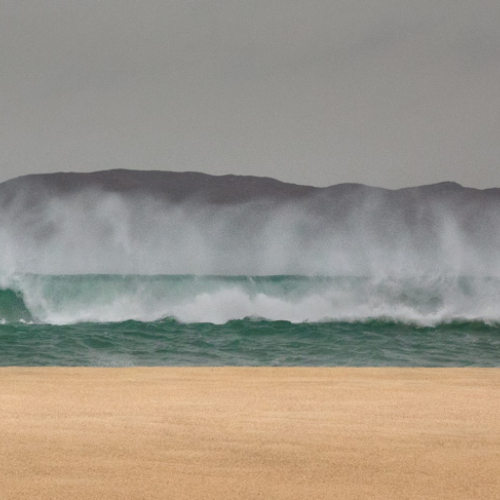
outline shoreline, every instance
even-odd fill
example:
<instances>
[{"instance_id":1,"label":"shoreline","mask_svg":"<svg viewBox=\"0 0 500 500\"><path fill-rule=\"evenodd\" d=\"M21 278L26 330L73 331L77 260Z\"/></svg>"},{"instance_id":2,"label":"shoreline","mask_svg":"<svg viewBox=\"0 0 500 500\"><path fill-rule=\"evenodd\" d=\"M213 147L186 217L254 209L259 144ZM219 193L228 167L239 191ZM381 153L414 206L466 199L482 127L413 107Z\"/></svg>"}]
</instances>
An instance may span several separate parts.
<instances>
[{"instance_id":1,"label":"shoreline","mask_svg":"<svg viewBox=\"0 0 500 500\"><path fill-rule=\"evenodd\" d=\"M0 497L8 499L166 499L305 499L467 499L500 499L500 368L336 368L258 367L48 368L0 367Z\"/></svg>"}]
</instances>

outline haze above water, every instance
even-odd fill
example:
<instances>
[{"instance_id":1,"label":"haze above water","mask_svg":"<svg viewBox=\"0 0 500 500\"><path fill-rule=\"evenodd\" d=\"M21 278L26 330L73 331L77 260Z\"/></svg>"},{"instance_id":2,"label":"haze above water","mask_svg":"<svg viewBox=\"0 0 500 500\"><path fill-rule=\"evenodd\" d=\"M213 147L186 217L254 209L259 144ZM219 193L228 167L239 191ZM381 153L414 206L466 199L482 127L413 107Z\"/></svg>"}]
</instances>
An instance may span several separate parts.
<instances>
[{"instance_id":1,"label":"haze above water","mask_svg":"<svg viewBox=\"0 0 500 500\"><path fill-rule=\"evenodd\" d=\"M19 273L65 274L295 275L398 277L411 276L451 277L500 275L500 194L495 190L482 191L464 188L452 183L395 191L381 190L359 185L340 185L325 189L306 188L260 178L212 177L198 174L156 173L125 171L110 171L93 174L62 174L21 178L1 185L0 246L2 257L0 268L3 276ZM80 187L82 183L92 181L107 175L108 189L103 189L101 184ZM171 193L151 192L161 182L171 189ZM172 190L174 181L180 186Z\"/></svg>"}]
</instances>

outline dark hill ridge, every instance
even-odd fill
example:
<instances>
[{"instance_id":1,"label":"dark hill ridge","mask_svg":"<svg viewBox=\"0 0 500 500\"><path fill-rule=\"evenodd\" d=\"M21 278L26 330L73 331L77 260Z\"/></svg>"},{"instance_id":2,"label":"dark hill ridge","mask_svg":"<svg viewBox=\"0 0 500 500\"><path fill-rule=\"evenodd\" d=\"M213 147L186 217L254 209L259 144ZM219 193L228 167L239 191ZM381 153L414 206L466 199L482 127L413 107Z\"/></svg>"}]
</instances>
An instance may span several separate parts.
<instances>
[{"instance_id":1,"label":"dark hill ridge","mask_svg":"<svg viewBox=\"0 0 500 500\"><path fill-rule=\"evenodd\" d=\"M81 191L98 189L105 192L120 193L127 195L146 195L164 199L174 203L196 198L209 203L226 204L242 203L262 199L281 201L291 201L314 197L329 199L348 196L365 197L374 195L402 203L413 200L454 199L493 201L500 198L500 188L482 190L463 187L457 183L449 182L392 190L352 183L340 184L322 188L287 183L265 177L230 175L215 176L196 172L174 172L115 169L88 173L65 172L22 176L0 184L0 196L3 202L9 201L21 193L34 198L75 194Z\"/></svg>"},{"instance_id":2,"label":"dark hill ridge","mask_svg":"<svg viewBox=\"0 0 500 500\"><path fill-rule=\"evenodd\" d=\"M0 184L0 206L5 210L14 204L18 214L30 209L36 211L48 201L61 198L70 199L75 195L91 191L98 193L116 193L128 200L151 198L169 205L190 202L201 207L208 205L229 207L250 202L265 202L265 208L297 206L316 216L318 228L323 225L348 228L358 220L383 230L386 234L394 234L402 227L418 230L432 228L436 231L436 214L445 214L453 218L460 229L483 234L492 229L492 225L500 216L500 188L483 190L463 187L455 182L448 182L394 190L372 187L360 184L341 184L323 188L286 183L271 178L261 177L228 175L216 176L194 172L138 171L120 169L86 173L58 173L31 175L16 178Z\"/></svg>"},{"instance_id":3,"label":"dark hill ridge","mask_svg":"<svg viewBox=\"0 0 500 500\"><path fill-rule=\"evenodd\" d=\"M31 175L17 178L0 184L0 198L11 199L19 192L28 192L30 197L70 195L87 189L122 194L128 196L138 195L155 197L174 203L195 199L211 203L222 204L242 203L262 199L270 199L281 201L299 198L312 194L317 188L286 183L270 178L232 175L214 176L202 173L191 172L139 171L118 169L88 173L58 173Z\"/></svg>"}]
</instances>

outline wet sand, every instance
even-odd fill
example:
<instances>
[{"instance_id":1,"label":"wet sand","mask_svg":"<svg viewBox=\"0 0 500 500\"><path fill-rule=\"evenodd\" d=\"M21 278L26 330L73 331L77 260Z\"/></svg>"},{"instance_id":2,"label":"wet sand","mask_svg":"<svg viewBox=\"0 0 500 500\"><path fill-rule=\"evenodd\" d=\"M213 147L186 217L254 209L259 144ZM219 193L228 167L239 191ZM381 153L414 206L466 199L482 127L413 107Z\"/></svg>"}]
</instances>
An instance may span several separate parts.
<instances>
[{"instance_id":1,"label":"wet sand","mask_svg":"<svg viewBox=\"0 0 500 500\"><path fill-rule=\"evenodd\" d=\"M454 499L500 499L500 369L290 368L0 368L0 499L65 499L302 499Z\"/></svg>"}]
</instances>

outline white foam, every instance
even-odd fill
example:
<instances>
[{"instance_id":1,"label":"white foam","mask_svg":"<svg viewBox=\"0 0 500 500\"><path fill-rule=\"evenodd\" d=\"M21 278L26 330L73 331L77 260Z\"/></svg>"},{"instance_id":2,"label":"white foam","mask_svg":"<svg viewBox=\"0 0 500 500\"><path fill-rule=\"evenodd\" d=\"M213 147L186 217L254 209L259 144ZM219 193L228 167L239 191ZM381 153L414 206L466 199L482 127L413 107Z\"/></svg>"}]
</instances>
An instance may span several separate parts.
<instances>
[{"instance_id":1,"label":"white foam","mask_svg":"<svg viewBox=\"0 0 500 500\"><path fill-rule=\"evenodd\" d=\"M282 320L291 322L360 321L379 319L429 326L452 321L482 321L491 323L500 322L500 280L488 278L434 279L428 278L409 280L354 278L322 279L312 278L289 278L282 281L273 278L247 279L176 277L143 277L139 276L108 278L102 282L92 276L57 278L46 276L18 276L16 286L24 298L25 304L37 321L58 325L85 322L118 322L133 320L148 322L170 317L185 323L207 322L217 324L245 318L261 318L274 321Z\"/></svg>"}]
</instances>

